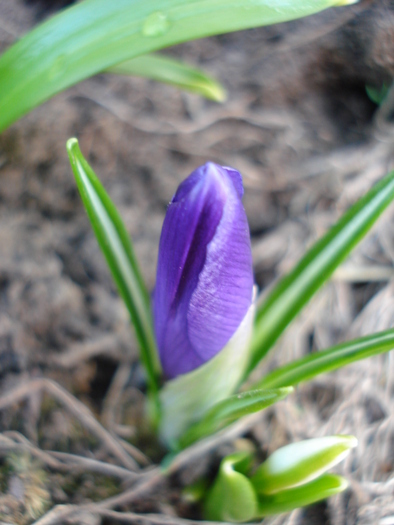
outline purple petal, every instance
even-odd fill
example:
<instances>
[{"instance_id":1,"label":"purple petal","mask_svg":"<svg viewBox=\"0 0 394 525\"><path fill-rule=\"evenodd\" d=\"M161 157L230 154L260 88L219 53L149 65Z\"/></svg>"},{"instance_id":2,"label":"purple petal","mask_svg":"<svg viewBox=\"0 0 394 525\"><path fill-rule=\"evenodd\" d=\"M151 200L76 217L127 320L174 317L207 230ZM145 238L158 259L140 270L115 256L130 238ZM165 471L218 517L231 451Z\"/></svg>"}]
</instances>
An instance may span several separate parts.
<instances>
[{"instance_id":1,"label":"purple petal","mask_svg":"<svg viewBox=\"0 0 394 525\"><path fill-rule=\"evenodd\" d=\"M193 172L179 187L169 206L165 219L160 241L156 287L154 297L154 310L155 328L161 362L166 377L172 378L195 369L216 355L230 339L243 319L251 303L253 286L253 276L249 229L244 209L241 202L243 191L241 175L235 170L222 167L212 163L208 163Z\"/></svg>"}]
</instances>

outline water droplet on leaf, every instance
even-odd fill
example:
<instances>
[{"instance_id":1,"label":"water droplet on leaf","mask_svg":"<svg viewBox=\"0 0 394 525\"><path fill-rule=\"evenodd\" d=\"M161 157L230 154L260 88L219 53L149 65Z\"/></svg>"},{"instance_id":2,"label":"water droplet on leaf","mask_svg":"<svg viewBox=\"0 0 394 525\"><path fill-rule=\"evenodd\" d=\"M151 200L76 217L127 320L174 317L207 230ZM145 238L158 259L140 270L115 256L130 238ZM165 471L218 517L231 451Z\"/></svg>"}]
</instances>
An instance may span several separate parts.
<instances>
[{"instance_id":1,"label":"water droplet on leaf","mask_svg":"<svg viewBox=\"0 0 394 525\"><path fill-rule=\"evenodd\" d=\"M157 11L148 16L145 21L142 28L142 32L144 36L150 37L154 37L159 36L166 33L170 26L169 20L163 12Z\"/></svg>"}]
</instances>

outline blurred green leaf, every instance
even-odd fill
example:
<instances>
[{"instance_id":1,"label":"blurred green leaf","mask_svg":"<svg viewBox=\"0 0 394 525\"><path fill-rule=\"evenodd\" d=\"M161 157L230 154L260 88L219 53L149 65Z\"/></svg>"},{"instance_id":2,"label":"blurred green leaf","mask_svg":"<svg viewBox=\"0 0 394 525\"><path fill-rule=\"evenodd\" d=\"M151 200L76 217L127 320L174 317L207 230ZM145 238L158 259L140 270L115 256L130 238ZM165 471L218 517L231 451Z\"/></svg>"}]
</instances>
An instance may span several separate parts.
<instances>
[{"instance_id":1,"label":"blurred green leaf","mask_svg":"<svg viewBox=\"0 0 394 525\"><path fill-rule=\"evenodd\" d=\"M252 483L258 494L271 495L305 484L319 477L346 457L352 448L357 445L356 437L343 435L335 435L319 438L306 440L290 444L279 449L269 456L265 462L261 464L251 479Z\"/></svg>"},{"instance_id":2,"label":"blurred green leaf","mask_svg":"<svg viewBox=\"0 0 394 525\"><path fill-rule=\"evenodd\" d=\"M259 496L257 515L261 517L288 512L298 508L313 504L343 491L348 487L348 483L343 477L331 474L325 474L319 478L302 486L280 492L271 496Z\"/></svg>"},{"instance_id":3,"label":"blurred green leaf","mask_svg":"<svg viewBox=\"0 0 394 525\"><path fill-rule=\"evenodd\" d=\"M390 87L391 86L384 83L383 83L381 87L380 88L376 88L371 86L365 86L366 92L368 96L375 104L380 105L385 99L389 91Z\"/></svg>"},{"instance_id":4,"label":"blurred green leaf","mask_svg":"<svg viewBox=\"0 0 394 525\"><path fill-rule=\"evenodd\" d=\"M218 475L211 490L209 492L204 507L204 514L208 520L240 523L251 520L256 516L257 506L256 494L254 489L248 478L244 474L251 462L251 454L244 452L239 452L226 457L222 460Z\"/></svg>"},{"instance_id":5,"label":"blurred green leaf","mask_svg":"<svg viewBox=\"0 0 394 525\"><path fill-rule=\"evenodd\" d=\"M182 491L182 499L187 501L190 504L195 504L202 501L206 495L209 482L207 478L201 478L195 482L190 485L186 486Z\"/></svg>"},{"instance_id":6,"label":"blurred green leaf","mask_svg":"<svg viewBox=\"0 0 394 525\"><path fill-rule=\"evenodd\" d=\"M193 92L212 100L219 102L223 102L226 98L226 93L222 85L213 78L200 70L182 62L159 54L153 55L144 55L121 63L106 70L107 72L122 75L132 75L151 79L172 85L187 91Z\"/></svg>"},{"instance_id":7,"label":"blurred green leaf","mask_svg":"<svg viewBox=\"0 0 394 525\"><path fill-rule=\"evenodd\" d=\"M78 82L126 60L182 42L217 34L281 22L306 16L335 5L344 5L353 1L338 0L247 0L171 0L84 0L44 22L8 49L0 58L0 132L30 110L57 93Z\"/></svg>"},{"instance_id":8,"label":"blurred green leaf","mask_svg":"<svg viewBox=\"0 0 394 525\"><path fill-rule=\"evenodd\" d=\"M286 388L273 390L256 390L243 392L229 397L213 406L200 421L190 427L187 432L183 435L179 441L180 448L185 448L201 438L208 436L214 433L244 416L262 410L283 399L294 390L291 386Z\"/></svg>"},{"instance_id":9,"label":"blurred green leaf","mask_svg":"<svg viewBox=\"0 0 394 525\"><path fill-rule=\"evenodd\" d=\"M257 309L255 328L250 350L250 358L249 373L259 362L267 353L287 326L296 316L319 288L325 283L339 265L369 230L394 198L394 172L391 172L370 190L366 195L350 208L334 226L318 241L313 246L291 272L282 279L265 300Z\"/></svg>"},{"instance_id":10,"label":"blurred green leaf","mask_svg":"<svg viewBox=\"0 0 394 525\"><path fill-rule=\"evenodd\" d=\"M129 236L116 208L90 166L84 158L80 150L76 139L70 139L67 143L67 149L73 171L81 197L101 249L106 259L119 292L129 311L136 333L140 348L142 361L146 369L150 388L153 393L157 392L160 368L153 329L149 296L143 281Z\"/></svg>"},{"instance_id":11,"label":"blurred green leaf","mask_svg":"<svg viewBox=\"0 0 394 525\"><path fill-rule=\"evenodd\" d=\"M277 388L291 385L295 385L303 381L307 381L320 374L335 370L356 361L389 351L394 349L394 329L381 332L335 346L326 350L317 352L283 366L274 370L268 374L260 381L253 385L256 388Z\"/></svg>"}]
</instances>

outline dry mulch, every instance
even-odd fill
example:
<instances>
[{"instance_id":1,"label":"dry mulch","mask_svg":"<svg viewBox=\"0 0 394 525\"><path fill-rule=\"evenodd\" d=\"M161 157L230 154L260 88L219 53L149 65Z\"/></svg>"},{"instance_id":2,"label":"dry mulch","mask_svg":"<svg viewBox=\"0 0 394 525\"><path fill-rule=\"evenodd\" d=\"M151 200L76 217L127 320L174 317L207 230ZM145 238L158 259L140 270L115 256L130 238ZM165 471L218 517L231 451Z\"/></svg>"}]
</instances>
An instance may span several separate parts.
<instances>
[{"instance_id":1,"label":"dry mulch","mask_svg":"<svg viewBox=\"0 0 394 525\"><path fill-rule=\"evenodd\" d=\"M394 76L394 4L388 1L369 2L329 11L304 20L180 45L170 52L215 74L227 87L230 99L222 106L146 80L99 75L59 95L7 130L0 138L0 471L0 520L19 524L102 523L180 524L201 517L198 508L182 495L182 487L213 470L222 456L237 447L255 446L263 455L290 441L338 433L355 434L360 445L337 470L350 480L350 490L328 502L263 522L268 524L387 525L394 523L394 481L393 358L389 354L362 362L299 387L290 398L233 430L232 434L213 439L207 451L198 446L179 458L166 479L154 465L165 453L143 425L144 380L127 314L115 290L83 210L66 157L65 140L75 136L121 212L133 240L149 288L153 289L158 241L166 206L178 183L197 166L209 159L238 168L244 176L246 208L250 222L257 282L262 290L288 271L309 245L376 181L392 167L394 133L391 103L379 108L366 97L365 86L389 82ZM344 265L291 326L264 366L269 367L348 339L393 326L394 210L392 206ZM0 1L0 45L2 49L47 14L48 2Z\"/></svg>"}]
</instances>

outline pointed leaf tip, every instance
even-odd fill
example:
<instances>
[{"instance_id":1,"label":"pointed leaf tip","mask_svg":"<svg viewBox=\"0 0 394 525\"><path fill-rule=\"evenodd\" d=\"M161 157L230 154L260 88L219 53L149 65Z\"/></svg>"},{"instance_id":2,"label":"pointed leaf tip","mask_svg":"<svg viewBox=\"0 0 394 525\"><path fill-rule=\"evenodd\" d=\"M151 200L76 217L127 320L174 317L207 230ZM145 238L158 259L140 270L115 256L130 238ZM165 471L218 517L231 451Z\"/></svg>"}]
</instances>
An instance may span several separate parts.
<instances>
[{"instance_id":1,"label":"pointed leaf tip","mask_svg":"<svg viewBox=\"0 0 394 525\"><path fill-rule=\"evenodd\" d=\"M228 397L217 403L196 423L189 428L179 441L180 448L185 448L196 441L212 434L220 430L230 424L247 415L261 411L277 402L282 400L294 390L292 386L277 389L245 391Z\"/></svg>"},{"instance_id":2,"label":"pointed leaf tip","mask_svg":"<svg viewBox=\"0 0 394 525\"><path fill-rule=\"evenodd\" d=\"M217 102L222 102L226 100L227 94L223 86L215 79L203 71L196 68L188 64L164 55L158 54L150 54L140 56L113 66L106 72L123 75L133 75L147 78L166 83L187 91L195 93Z\"/></svg>"},{"instance_id":3,"label":"pointed leaf tip","mask_svg":"<svg viewBox=\"0 0 394 525\"><path fill-rule=\"evenodd\" d=\"M69 139L68 139L66 143L66 147L69 154L73 154L76 147L77 148L79 149L79 146L78 139L74 137Z\"/></svg>"},{"instance_id":4,"label":"pointed leaf tip","mask_svg":"<svg viewBox=\"0 0 394 525\"><path fill-rule=\"evenodd\" d=\"M146 368L150 390L154 398L154 404L157 405L156 393L158 389L158 378L160 374L160 364L158 359L151 315L149 295L144 283L129 235L115 206L94 172L82 154L76 138L70 138L66 145L71 165L82 200L98 242L120 293L129 311L132 322L134 326L141 353L141 359Z\"/></svg>"},{"instance_id":5,"label":"pointed leaf tip","mask_svg":"<svg viewBox=\"0 0 394 525\"><path fill-rule=\"evenodd\" d=\"M184 2L173 0L147 2L143 0L89 0L79 2L46 21L14 44L0 57L0 132L35 107L66 88L80 81L115 65L138 56L186 41L229 32L282 22L310 15L344 2L339 0L315 0L311 1L287 0L246 0L239 2L224 0L196 0ZM165 7L165 15L161 10Z\"/></svg>"},{"instance_id":6,"label":"pointed leaf tip","mask_svg":"<svg viewBox=\"0 0 394 525\"><path fill-rule=\"evenodd\" d=\"M252 479L255 489L260 493L266 495L272 495L313 481L344 459L349 453L351 449L357 446L357 440L354 436L342 435L335 435L301 441L283 447L274 452L257 470Z\"/></svg>"},{"instance_id":7,"label":"pointed leaf tip","mask_svg":"<svg viewBox=\"0 0 394 525\"><path fill-rule=\"evenodd\" d=\"M251 520L256 516L257 508L257 500L255 491L249 479L245 476L245 472L250 468L251 456L248 452L239 452L230 455L224 458L221 463L218 475L211 490L208 493L204 507L204 512L208 520L222 521L240 523Z\"/></svg>"},{"instance_id":8,"label":"pointed leaf tip","mask_svg":"<svg viewBox=\"0 0 394 525\"><path fill-rule=\"evenodd\" d=\"M84 159L81 151L79 145L78 139L74 137L67 140L66 145L67 152L69 157L69 160L73 169L74 175L77 181L80 176L79 170L76 166L78 160Z\"/></svg>"}]
</instances>

